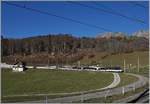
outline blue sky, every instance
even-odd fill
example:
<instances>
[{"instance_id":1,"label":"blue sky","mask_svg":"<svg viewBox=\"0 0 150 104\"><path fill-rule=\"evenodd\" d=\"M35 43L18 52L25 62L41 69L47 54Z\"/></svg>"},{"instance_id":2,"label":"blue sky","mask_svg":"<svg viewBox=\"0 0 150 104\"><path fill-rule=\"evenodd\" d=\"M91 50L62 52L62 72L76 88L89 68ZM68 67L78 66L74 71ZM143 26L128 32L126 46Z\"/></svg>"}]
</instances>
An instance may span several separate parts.
<instances>
[{"instance_id":1,"label":"blue sky","mask_svg":"<svg viewBox=\"0 0 150 104\"><path fill-rule=\"evenodd\" d=\"M36 2L30 1L22 2L24 1L20 2L10 2L17 4L26 6L31 8L38 9L44 11L50 12L57 15L81 21L86 23L91 24L108 29L112 30L114 32L124 32L128 34L130 34L134 32L142 29L144 30L148 30L148 9L137 5L132 4L131 2L125 1L109 1L105 2L99 1L95 2L95 4L91 2L78 2L84 4L98 8L103 8L103 6L107 7L110 11L110 9L117 12L121 13L130 17L137 18L142 20L146 22L147 24L144 24L126 19L119 16L114 15L99 11L79 5L73 4L64 1L58 2L54 1ZM73 35L79 37L85 36L92 37L104 32L109 32L100 29L89 27L85 25L80 24L65 20L55 17L49 15L41 14L37 12L30 11L25 9L6 4L2 1L1 8L1 12L2 28L1 32L4 37L15 38L31 37L32 36L51 34L64 33L72 34ZM134 3L137 3L143 5L147 7L149 2L145 1L145 2L138 1Z\"/></svg>"}]
</instances>

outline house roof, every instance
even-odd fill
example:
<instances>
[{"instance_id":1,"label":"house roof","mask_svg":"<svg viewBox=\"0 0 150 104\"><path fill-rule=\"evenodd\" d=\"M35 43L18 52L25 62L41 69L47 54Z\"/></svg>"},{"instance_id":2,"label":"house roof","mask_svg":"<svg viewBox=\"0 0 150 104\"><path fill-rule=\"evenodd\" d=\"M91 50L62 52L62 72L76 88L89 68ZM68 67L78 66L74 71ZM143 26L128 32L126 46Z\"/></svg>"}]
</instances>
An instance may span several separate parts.
<instances>
[{"instance_id":1,"label":"house roof","mask_svg":"<svg viewBox=\"0 0 150 104\"><path fill-rule=\"evenodd\" d=\"M13 65L23 65L23 62L21 61L17 62Z\"/></svg>"}]
</instances>

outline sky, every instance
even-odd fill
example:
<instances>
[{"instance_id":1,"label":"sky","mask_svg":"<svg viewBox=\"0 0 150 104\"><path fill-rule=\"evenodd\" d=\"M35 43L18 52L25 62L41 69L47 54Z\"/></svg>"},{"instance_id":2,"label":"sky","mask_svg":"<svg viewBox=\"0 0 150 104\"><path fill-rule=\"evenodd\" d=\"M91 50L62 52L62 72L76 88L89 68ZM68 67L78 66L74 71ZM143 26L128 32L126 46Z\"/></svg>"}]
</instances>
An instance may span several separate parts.
<instances>
[{"instance_id":1,"label":"sky","mask_svg":"<svg viewBox=\"0 0 150 104\"><path fill-rule=\"evenodd\" d=\"M134 32L141 30L145 30L148 31L149 15L148 7L149 5L148 1L136 1L132 2L126 1L97 1L93 2L87 1L82 2L80 1L74 1L78 3L72 3L64 1L3 1L1 4L1 35L8 38L22 38L36 36L40 35L55 34L61 33L68 34L72 34L73 36L80 37L86 36L87 37L94 37L98 34L101 34L105 32L123 32L129 35L130 35ZM38 10L51 13L55 15L71 19L82 22L81 24L76 22L49 15L22 8L17 7L13 5L9 5L6 3L11 3L19 5L30 8L38 9ZM106 9L110 11L114 11L132 18L137 18L145 22L145 24L129 19L124 18L120 16L108 13L101 10L102 9ZM104 28L110 30L110 31L105 30L101 29ZM96 25L98 27L93 27ZM82 5L78 5L80 4L84 4Z\"/></svg>"}]
</instances>

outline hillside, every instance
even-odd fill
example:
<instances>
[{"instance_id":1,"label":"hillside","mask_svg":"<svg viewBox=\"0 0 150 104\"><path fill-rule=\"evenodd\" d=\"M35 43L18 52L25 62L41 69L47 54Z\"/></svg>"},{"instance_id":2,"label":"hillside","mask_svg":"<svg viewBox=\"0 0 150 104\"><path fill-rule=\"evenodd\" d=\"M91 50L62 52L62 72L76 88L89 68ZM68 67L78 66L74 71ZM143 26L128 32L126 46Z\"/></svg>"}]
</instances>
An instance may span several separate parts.
<instances>
[{"instance_id":1,"label":"hillside","mask_svg":"<svg viewBox=\"0 0 150 104\"><path fill-rule=\"evenodd\" d=\"M9 39L2 37L2 42L1 40L2 46L1 45L2 53L2 62L13 64L17 61L24 61L29 65L53 65L60 64L58 65L65 64L74 64L88 55L88 57L93 57L94 54L105 53L107 57L108 56L129 53L145 51L148 51L149 43L148 45L149 40L147 38L143 37L129 36L125 36L125 34L120 32L116 32L118 33L113 33L113 36L108 38L101 37L97 38L84 37L78 38L80 37L75 37L69 34L48 34L50 35L32 37L20 39Z\"/></svg>"},{"instance_id":2,"label":"hillside","mask_svg":"<svg viewBox=\"0 0 150 104\"><path fill-rule=\"evenodd\" d=\"M119 65L117 66L122 66L123 68L124 62L125 59L126 63L126 64L128 67L130 63L131 65L129 66L134 66L135 68L137 65L137 60L139 55L140 62L140 66L147 66L149 63L149 53L148 51L144 51L142 52L138 52L128 53L124 53L112 55L108 55L105 53L95 53L94 57L90 58L87 56L85 57L81 60L80 61L81 64L99 64L103 66L115 66Z\"/></svg>"}]
</instances>

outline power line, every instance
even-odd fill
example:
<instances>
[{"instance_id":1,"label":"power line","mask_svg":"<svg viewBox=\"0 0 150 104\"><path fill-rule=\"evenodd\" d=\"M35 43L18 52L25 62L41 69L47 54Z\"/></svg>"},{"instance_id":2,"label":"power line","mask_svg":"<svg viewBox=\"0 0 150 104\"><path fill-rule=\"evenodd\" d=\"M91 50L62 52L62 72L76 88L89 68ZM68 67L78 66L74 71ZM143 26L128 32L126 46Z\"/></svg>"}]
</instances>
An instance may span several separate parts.
<instances>
[{"instance_id":1,"label":"power line","mask_svg":"<svg viewBox=\"0 0 150 104\"><path fill-rule=\"evenodd\" d=\"M134 3L135 5L148 9L148 7L138 3Z\"/></svg>"},{"instance_id":2,"label":"power line","mask_svg":"<svg viewBox=\"0 0 150 104\"><path fill-rule=\"evenodd\" d=\"M109 13L110 14L119 16L127 19L135 22L146 24L146 22L140 19L135 18L127 16L128 15L121 14L121 13L110 10L109 10L105 8L106 9L99 8L92 6L80 3L78 2L68 1L66 2L78 5L89 8L95 10L102 12Z\"/></svg>"},{"instance_id":3,"label":"power line","mask_svg":"<svg viewBox=\"0 0 150 104\"><path fill-rule=\"evenodd\" d=\"M131 20L139 20L144 22L145 24L146 22L144 20L133 17L131 17L125 14L123 14L120 12L113 10L113 9L102 4L97 4L97 3L93 1L92 3L98 6L102 6L103 8L111 11L116 13L117 14L121 16L121 15L125 17L124 18Z\"/></svg>"},{"instance_id":4,"label":"power line","mask_svg":"<svg viewBox=\"0 0 150 104\"><path fill-rule=\"evenodd\" d=\"M134 22L139 22L145 24L146 24L146 22L142 20L135 18L126 16L126 15L113 11L111 11L105 8L105 9L95 7L83 4L75 2L70 1L68 2L72 3L82 6L87 7L91 9L93 9L99 11L105 12L110 14L120 16L129 20L136 21Z\"/></svg>"},{"instance_id":5,"label":"power line","mask_svg":"<svg viewBox=\"0 0 150 104\"><path fill-rule=\"evenodd\" d=\"M12 3L4 2L5 3L9 5L15 6L20 8L24 8L24 9L36 12L43 14L49 15L55 17L65 20L80 24L85 25L89 27L96 28L101 30L108 31L112 32L112 30L102 27L100 27L96 25L86 23L81 21L66 17L54 14L50 12L43 11L38 9L31 8L24 5L24 6Z\"/></svg>"},{"instance_id":6,"label":"power line","mask_svg":"<svg viewBox=\"0 0 150 104\"><path fill-rule=\"evenodd\" d=\"M128 2L132 4L143 8L148 9L148 6L143 5L135 2L130 1Z\"/></svg>"}]
</instances>

